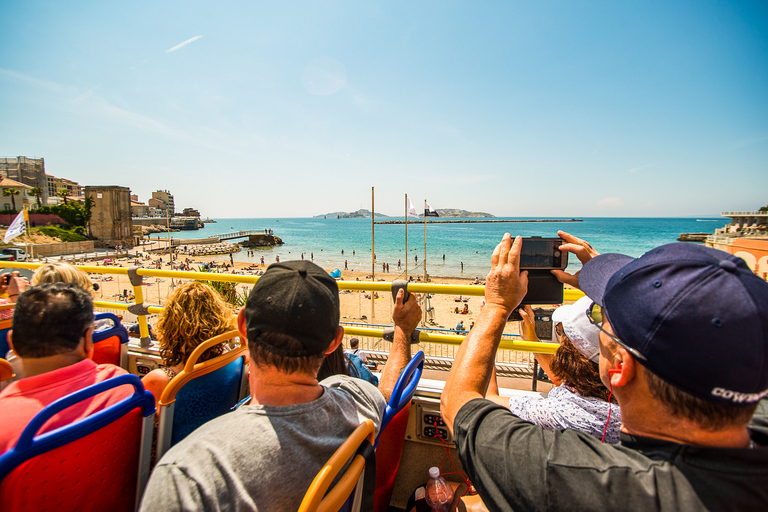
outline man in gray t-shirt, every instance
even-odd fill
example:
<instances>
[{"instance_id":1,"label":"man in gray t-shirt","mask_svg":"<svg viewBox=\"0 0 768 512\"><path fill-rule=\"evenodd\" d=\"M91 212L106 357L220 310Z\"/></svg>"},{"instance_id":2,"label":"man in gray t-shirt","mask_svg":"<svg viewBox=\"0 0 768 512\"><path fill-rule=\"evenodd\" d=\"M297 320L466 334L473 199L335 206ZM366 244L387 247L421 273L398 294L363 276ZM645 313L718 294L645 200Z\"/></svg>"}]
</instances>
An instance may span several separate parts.
<instances>
[{"instance_id":1,"label":"man in gray t-shirt","mask_svg":"<svg viewBox=\"0 0 768 512\"><path fill-rule=\"evenodd\" d=\"M251 356L250 377L251 403L205 424L167 452L153 470L141 506L141 511L208 510L296 510L315 475L332 454L362 421L372 418L378 430L385 405L400 373L410 359L410 336L421 318L421 310L414 296L404 303L402 291L398 294L393 312L395 338L378 389L364 381L345 376L332 376L318 383L317 372L324 357L336 350L343 338L344 330L339 324L339 304L337 283L324 271L307 260L272 264L253 288L246 305L238 316L238 328L247 340Z\"/></svg>"}]
</instances>

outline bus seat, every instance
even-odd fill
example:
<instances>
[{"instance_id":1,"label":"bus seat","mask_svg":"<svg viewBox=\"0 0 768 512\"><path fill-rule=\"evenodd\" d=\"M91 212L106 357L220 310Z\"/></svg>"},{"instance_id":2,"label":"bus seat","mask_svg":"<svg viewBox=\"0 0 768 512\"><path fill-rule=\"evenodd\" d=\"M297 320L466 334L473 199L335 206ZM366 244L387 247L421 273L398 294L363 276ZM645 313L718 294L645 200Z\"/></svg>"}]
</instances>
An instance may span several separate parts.
<instances>
[{"instance_id":1,"label":"bus seat","mask_svg":"<svg viewBox=\"0 0 768 512\"><path fill-rule=\"evenodd\" d=\"M239 401L246 371L245 366L247 347L243 345L210 360L198 363L198 359L208 348L240 336L238 330L233 330L207 340L195 348L185 364L184 369L175 376L164 389L158 404L159 423L157 453L158 461L166 451L204 423L228 412Z\"/></svg>"},{"instance_id":2,"label":"bus seat","mask_svg":"<svg viewBox=\"0 0 768 512\"><path fill-rule=\"evenodd\" d=\"M2 497L2 511L9 512L35 510L108 510L112 512L136 510L148 478L155 405L153 395L144 389L140 379L134 375L122 375L85 388L52 402L35 416L23 431L15 446L0 457L0 493ZM50 418L61 411L106 390L126 384L134 386L134 393L120 401L87 417L52 431L36 435Z\"/></svg>"},{"instance_id":3,"label":"bus seat","mask_svg":"<svg viewBox=\"0 0 768 512\"><path fill-rule=\"evenodd\" d=\"M111 320L113 324L110 328L93 333L94 352L91 358L96 364L112 364L127 369L127 346L129 338L127 329L122 325L120 320L115 314L104 312L95 314L95 320Z\"/></svg>"},{"instance_id":4,"label":"bus seat","mask_svg":"<svg viewBox=\"0 0 768 512\"><path fill-rule=\"evenodd\" d=\"M363 487L371 487L375 481L375 456L372 446L374 439L375 429L373 421L369 419L359 425L329 459L317 474L306 493L299 508L299 512L333 512L341 510L356 512L360 511L364 495L373 496L373 489ZM351 458L352 460L346 470L332 489L328 490L330 485L340 471Z\"/></svg>"},{"instance_id":5,"label":"bus seat","mask_svg":"<svg viewBox=\"0 0 768 512\"><path fill-rule=\"evenodd\" d=\"M0 358L0 381L9 380L15 376L13 369L11 365L8 361L1 357Z\"/></svg>"},{"instance_id":6,"label":"bus seat","mask_svg":"<svg viewBox=\"0 0 768 512\"><path fill-rule=\"evenodd\" d=\"M409 404L415 392L423 371L424 359L424 351L419 351L406 366L397 381L389 401L385 408L384 414L379 432L377 436L376 445L378 444L378 439L394 416L408 404Z\"/></svg>"},{"instance_id":7,"label":"bus seat","mask_svg":"<svg viewBox=\"0 0 768 512\"><path fill-rule=\"evenodd\" d=\"M11 329L12 325L12 319L8 319L4 320L0 320L0 357L5 358L10 348L8 341L8 333ZM5 306L0 306L1 308Z\"/></svg>"},{"instance_id":8,"label":"bus seat","mask_svg":"<svg viewBox=\"0 0 768 512\"><path fill-rule=\"evenodd\" d=\"M410 361L399 377L389 401L386 407L382 424L376 439L376 482L374 506L374 512L385 512L388 508L392 494L405 440L405 436L411 405L411 400L422 375L424 360L424 354L421 350Z\"/></svg>"}]
</instances>

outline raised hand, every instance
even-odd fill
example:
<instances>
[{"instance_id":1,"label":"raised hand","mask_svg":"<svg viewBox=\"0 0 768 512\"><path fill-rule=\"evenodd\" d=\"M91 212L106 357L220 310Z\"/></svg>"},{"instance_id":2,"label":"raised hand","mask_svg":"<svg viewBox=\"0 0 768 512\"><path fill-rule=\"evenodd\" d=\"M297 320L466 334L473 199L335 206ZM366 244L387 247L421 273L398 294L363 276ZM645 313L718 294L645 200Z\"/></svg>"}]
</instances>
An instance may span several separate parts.
<instances>
[{"instance_id":1,"label":"raised hand","mask_svg":"<svg viewBox=\"0 0 768 512\"><path fill-rule=\"evenodd\" d=\"M558 235L566 242L559 247L559 250L569 252L575 255L579 260L583 264L599 254L588 242L563 231L558 231ZM573 286L575 288L580 289L578 282L578 277L579 271L573 274L560 270L551 270L560 282Z\"/></svg>"},{"instance_id":2,"label":"raised hand","mask_svg":"<svg viewBox=\"0 0 768 512\"><path fill-rule=\"evenodd\" d=\"M501 243L497 245L492 256L492 266L486 280L485 291L486 307L501 307L507 316L519 305L526 293L528 284L527 271L519 271L520 252L522 247L522 238L517 236L513 242L511 237L507 232L502 239Z\"/></svg>"}]
</instances>

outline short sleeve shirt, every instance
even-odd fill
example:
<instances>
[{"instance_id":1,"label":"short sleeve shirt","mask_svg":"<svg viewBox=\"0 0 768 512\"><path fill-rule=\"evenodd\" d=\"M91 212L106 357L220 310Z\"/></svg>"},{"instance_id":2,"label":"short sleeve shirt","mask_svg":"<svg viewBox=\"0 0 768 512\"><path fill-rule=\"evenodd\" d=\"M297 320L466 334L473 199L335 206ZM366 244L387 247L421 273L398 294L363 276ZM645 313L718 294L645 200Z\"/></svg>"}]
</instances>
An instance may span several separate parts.
<instances>
[{"instance_id":1,"label":"short sleeve shirt","mask_svg":"<svg viewBox=\"0 0 768 512\"><path fill-rule=\"evenodd\" d=\"M455 443L463 466L489 510L685 510L765 510L768 499L768 448L744 449L717 448L683 445L671 442L621 434L621 445L602 444L592 436L569 429L549 431L518 418L507 409L482 398L467 402L459 411L454 422Z\"/></svg>"}]
</instances>

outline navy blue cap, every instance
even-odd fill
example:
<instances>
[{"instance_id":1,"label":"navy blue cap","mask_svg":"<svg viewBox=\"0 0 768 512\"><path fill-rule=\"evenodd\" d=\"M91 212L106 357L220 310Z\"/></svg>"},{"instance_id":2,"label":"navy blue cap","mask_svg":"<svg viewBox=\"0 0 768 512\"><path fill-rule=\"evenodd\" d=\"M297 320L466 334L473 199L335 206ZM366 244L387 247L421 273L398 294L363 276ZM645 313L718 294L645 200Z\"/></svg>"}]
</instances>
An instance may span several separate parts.
<instances>
[{"instance_id":1,"label":"navy blue cap","mask_svg":"<svg viewBox=\"0 0 768 512\"><path fill-rule=\"evenodd\" d=\"M579 286L588 296L603 308L616 335L626 347L640 354L639 362L665 381L699 398L731 405L750 405L768 394L768 283L754 275L742 259L712 248L687 243L672 243L653 249L637 259L621 254L601 254L587 262L579 274Z\"/></svg>"}]
</instances>

